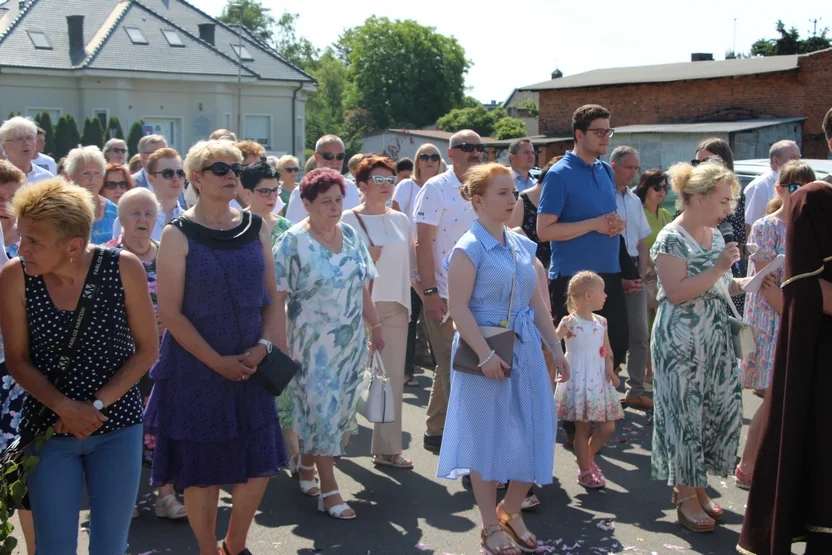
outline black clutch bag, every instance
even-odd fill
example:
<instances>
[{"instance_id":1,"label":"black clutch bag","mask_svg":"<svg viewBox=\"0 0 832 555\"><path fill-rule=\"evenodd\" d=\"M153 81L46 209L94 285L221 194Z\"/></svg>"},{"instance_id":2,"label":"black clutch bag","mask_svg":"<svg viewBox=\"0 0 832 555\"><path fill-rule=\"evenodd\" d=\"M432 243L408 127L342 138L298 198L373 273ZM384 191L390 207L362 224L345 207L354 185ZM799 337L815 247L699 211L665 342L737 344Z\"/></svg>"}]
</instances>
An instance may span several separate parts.
<instances>
[{"instance_id":1,"label":"black clutch bag","mask_svg":"<svg viewBox=\"0 0 832 555\"><path fill-rule=\"evenodd\" d=\"M300 369L300 365L284 353L279 349L273 348L260 363L252 377L261 386L271 395L277 397L283 392L295 375Z\"/></svg>"}]
</instances>

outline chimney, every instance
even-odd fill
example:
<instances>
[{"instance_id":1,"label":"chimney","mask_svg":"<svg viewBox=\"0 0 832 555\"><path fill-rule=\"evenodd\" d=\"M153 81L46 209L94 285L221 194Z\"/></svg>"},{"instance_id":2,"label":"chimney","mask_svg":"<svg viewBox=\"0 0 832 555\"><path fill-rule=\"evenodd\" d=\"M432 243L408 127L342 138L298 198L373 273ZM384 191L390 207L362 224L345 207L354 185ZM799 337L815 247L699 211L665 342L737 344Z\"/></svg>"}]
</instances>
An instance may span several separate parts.
<instances>
[{"instance_id":1,"label":"chimney","mask_svg":"<svg viewBox=\"0 0 832 555\"><path fill-rule=\"evenodd\" d=\"M714 60L713 53L691 53L691 62L710 61Z\"/></svg>"},{"instance_id":2,"label":"chimney","mask_svg":"<svg viewBox=\"0 0 832 555\"><path fill-rule=\"evenodd\" d=\"M69 15L67 18L69 41L70 58L72 65L77 65L81 63L86 56L85 50L84 31L84 15Z\"/></svg>"},{"instance_id":3,"label":"chimney","mask_svg":"<svg viewBox=\"0 0 832 555\"><path fill-rule=\"evenodd\" d=\"M551 75L551 79L557 79L562 77L563 75L563 73L558 69L556 69Z\"/></svg>"},{"instance_id":4,"label":"chimney","mask_svg":"<svg viewBox=\"0 0 832 555\"><path fill-rule=\"evenodd\" d=\"M199 25L199 35L202 40L212 45L215 45L215 23L204 23Z\"/></svg>"}]
</instances>

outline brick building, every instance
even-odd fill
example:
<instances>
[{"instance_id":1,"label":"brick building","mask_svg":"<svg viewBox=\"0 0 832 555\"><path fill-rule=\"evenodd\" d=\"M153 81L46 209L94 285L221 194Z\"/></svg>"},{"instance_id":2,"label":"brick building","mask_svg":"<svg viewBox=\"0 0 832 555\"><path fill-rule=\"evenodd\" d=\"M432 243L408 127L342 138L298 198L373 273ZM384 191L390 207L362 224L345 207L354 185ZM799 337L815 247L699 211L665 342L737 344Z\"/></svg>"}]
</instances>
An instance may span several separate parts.
<instances>
[{"instance_id":1,"label":"brick building","mask_svg":"<svg viewBox=\"0 0 832 555\"><path fill-rule=\"evenodd\" d=\"M563 141L547 141L548 138L561 138L571 135L571 118L575 109L584 104L597 103L611 109L613 126L617 128L649 124L680 124L746 122L760 121L761 125L777 120L793 122L797 117L803 121L796 124L804 156L808 158L827 158L829 153L821 127L823 117L832 104L832 48L810 54L680 63L595 70L519 88L518 91L531 91L539 93L539 125L542 136L538 138L541 160L562 152L565 146ZM764 145L756 145L756 151L762 150Z\"/></svg>"}]
</instances>

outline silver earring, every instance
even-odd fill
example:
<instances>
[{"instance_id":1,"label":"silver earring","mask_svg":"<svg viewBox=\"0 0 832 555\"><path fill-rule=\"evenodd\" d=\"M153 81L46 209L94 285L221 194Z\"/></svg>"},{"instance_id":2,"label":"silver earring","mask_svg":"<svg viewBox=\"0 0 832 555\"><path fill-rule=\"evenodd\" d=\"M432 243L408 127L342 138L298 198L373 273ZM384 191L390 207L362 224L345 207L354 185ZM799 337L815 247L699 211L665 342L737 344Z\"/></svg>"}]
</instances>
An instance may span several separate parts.
<instances>
[{"instance_id":1,"label":"silver earring","mask_svg":"<svg viewBox=\"0 0 832 555\"><path fill-rule=\"evenodd\" d=\"M74 259L72 256L70 259L70 263L73 264L74 264Z\"/></svg>"}]
</instances>

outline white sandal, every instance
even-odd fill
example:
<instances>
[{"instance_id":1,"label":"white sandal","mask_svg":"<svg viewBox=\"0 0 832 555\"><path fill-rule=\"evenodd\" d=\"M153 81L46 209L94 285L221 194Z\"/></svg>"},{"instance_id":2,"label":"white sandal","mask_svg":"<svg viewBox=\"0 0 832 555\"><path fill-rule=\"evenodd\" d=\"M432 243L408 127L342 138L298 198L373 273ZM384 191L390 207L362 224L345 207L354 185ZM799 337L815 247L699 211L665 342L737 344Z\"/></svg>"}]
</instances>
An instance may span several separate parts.
<instances>
[{"instance_id":1,"label":"white sandal","mask_svg":"<svg viewBox=\"0 0 832 555\"><path fill-rule=\"evenodd\" d=\"M317 477L312 480L304 480L300 479L299 482L301 491L306 495L312 497L318 496L320 493ZM315 469L314 465L310 466L306 466L301 463L299 458L298 467L299 470L314 471Z\"/></svg>"},{"instance_id":2,"label":"white sandal","mask_svg":"<svg viewBox=\"0 0 832 555\"><path fill-rule=\"evenodd\" d=\"M324 499L327 497L339 494L339 490L335 490L325 493L321 493L318 497L318 510L321 512L328 512L331 517L338 519L348 520L356 518L356 513L348 516L344 516L343 513L348 510L352 510L350 506L345 502L326 509L324 503Z\"/></svg>"},{"instance_id":3,"label":"white sandal","mask_svg":"<svg viewBox=\"0 0 832 555\"><path fill-rule=\"evenodd\" d=\"M173 493L157 499L155 507L156 516L159 518L164 518L176 520L187 518L187 512L185 506L181 503L179 501Z\"/></svg>"}]
</instances>

